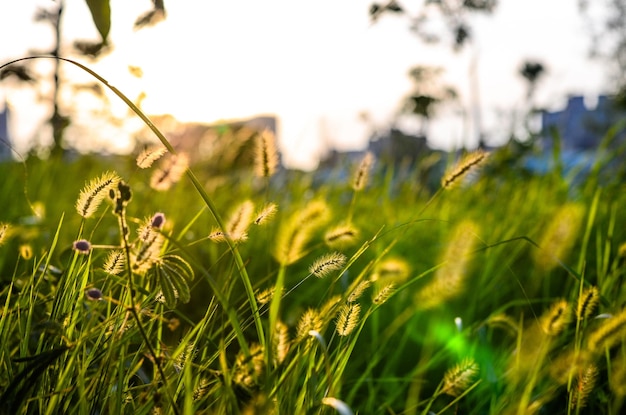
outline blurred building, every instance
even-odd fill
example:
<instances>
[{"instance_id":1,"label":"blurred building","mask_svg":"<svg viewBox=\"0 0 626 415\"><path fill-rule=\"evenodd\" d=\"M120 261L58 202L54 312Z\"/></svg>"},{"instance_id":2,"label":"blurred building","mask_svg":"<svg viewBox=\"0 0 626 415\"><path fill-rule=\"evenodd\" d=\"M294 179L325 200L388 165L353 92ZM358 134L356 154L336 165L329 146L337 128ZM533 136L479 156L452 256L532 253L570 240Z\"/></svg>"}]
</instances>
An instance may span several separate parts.
<instances>
[{"instance_id":1,"label":"blurred building","mask_svg":"<svg viewBox=\"0 0 626 415\"><path fill-rule=\"evenodd\" d=\"M10 150L11 143L9 135L9 111L8 106L5 101L4 108L0 112L0 161L4 161L11 158L11 148Z\"/></svg>"},{"instance_id":2,"label":"blurred building","mask_svg":"<svg viewBox=\"0 0 626 415\"><path fill-rule=\"evenodd\" d=\"M562 110L553 112L545 111L541 114L542 132L542 141L544 149L552 148L555 136L560 138L561 147L562 151L578 151L595 150L611 127L615 125L626 113L618 108L610 97L601 94L598 99L597 104L592 108L587 107L582 96L569 96L566 107Z\"/></svg>"},{"instance_id":3,"label":"blurred building","mask_svg":"<svg viewBox=\"0 0 626 415\"><path fill-rule=\"evenodd\" d=\"M150 116L154 123L178 152L183 152L189 155L191 163L201 163L210 162L211 166L217 170L228 169L239 166L249 166L254 136L264 130L269 130L277 135L277 119L274 115L252 117L253 118L212 123L180 122L170 115ZM139 146L146 142L142 137L150 137L150 141L154 141L154 134L146 127L139 135L138 140Z\"/></svg>"},{"instance_id":4,"label":"blurred building","mask_svg":"<svg viewBox=\"0 0 626 415\"><path fill-rule=\"evenodd\" d=\"M368 150L374 153L378 158L390 163L399 163L403 162L413 165L421 158L430 153L426 137L422 135L414 135L408 134L397 128L391 128L386 133L371 139L368 146Z\"/></svg>"},{"instance_id":5,"label":"blurred building","mask_svg":"<svg viewBox=\"0 0 626 415\"><path fill-rule=\"evenodd\" d=\"M578 183L585 179L596 163L601 162L606 169L615 171L616 167L621 164L620 157L616 157L614 150L623 144L626 138L626 129L616 130L614 136L608 135L613 129L626 119L626 112L612 97L600 95L595 106L585 104L583 96L570 96L564 109L557 111L544 111L541 115L541 141L542 153L526 157L525 166L529 171L542 174L551 171L557 166L565 176L571 176L574 183ZM554 139L559 139L559 159L555 162L554 153ZM606 151L598 152L605 137L610 137Z\"/></svg>"}]
</instances>

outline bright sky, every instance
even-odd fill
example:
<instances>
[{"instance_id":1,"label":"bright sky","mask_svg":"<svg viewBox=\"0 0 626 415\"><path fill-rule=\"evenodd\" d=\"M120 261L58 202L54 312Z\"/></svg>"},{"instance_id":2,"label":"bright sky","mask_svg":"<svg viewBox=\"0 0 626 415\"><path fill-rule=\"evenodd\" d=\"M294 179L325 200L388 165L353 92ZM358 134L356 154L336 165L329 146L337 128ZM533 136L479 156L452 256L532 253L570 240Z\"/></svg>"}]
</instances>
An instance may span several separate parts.
<instances>
[{"instance_id":1,"label":"bright sky","mask_svg":"<svg viewBox=\"0 0 626 415\"><path fill-rule=\"evenodd\" d=\"M528 58L544 61L549 71L537 91L537 103L555 109L564 105L567 94L583 94L591 98L601 92L605 77L600 66L587 60L589 40L573 0L501 0L494 16L474 19L475 44L456 55L446 45L425 47L409 29L408 20L388 15L372 26L367 12L372 0L344 1L242 0L214 1L166 0L167 19L160 24L135 32L132 28L134 20L151 7L151 0L111 0L113 52L99 61L86 63L131 98L147 93L142 105L147 114L170 113L182 121L208 122L273 113L279 117L279 138L286 165L312 169L329 146L341 149L363 149L372 130L358 115L366 111L379 129L388 125L411 86L407 74L410 67L419 64L445 65L444 81L458 87L462 106L469 112L470 65L476 60L484 126L494 139L505 136L511 110L522 105L526 87L517 74L521 61ZM48 49L53 42L48 26L31 22L36 6L54 6L52 1L30 0L0 5L0 38L5 39L0 50L0 61L27 55L28 48ZM45 108L32 105L35 93L0 85L0 99L7 98L14 111L12 126L18 149L23 149L27 140L39 131L31 119L45 116ZM451 111L443 111L441 119L431 124L429 141L437 147L474 146L476 142L473 130ZM84 0L65 0L64 35L68 45L73 39L98 39ZM109 126L103 121L90 124L111 137L111 148L120 151L129 146L124 133L137 127L136 123ZM113 96L110 111L121 117L128 110ZM129 74L128 65L142 67L143 77L139 79ZM65 67L65 74L87 81L76 69ZM90 134L89 129L77 130L73 134Z\"/></svg>"}]
</instances>

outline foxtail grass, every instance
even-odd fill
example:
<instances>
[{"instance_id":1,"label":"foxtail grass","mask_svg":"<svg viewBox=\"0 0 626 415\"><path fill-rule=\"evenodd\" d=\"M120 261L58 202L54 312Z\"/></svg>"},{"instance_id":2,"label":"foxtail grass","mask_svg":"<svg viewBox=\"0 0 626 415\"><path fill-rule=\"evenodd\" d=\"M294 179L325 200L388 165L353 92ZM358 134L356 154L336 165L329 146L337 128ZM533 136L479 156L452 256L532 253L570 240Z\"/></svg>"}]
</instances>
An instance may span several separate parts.
<instances>
[{"instance_id":1,"label":"foxtail grass","mask_svg":"<svg viewBox=\"0 0 626 415\"><path fill-rule=\"evenodd\" d=\"M574 204L544 181L531 179L527 186L511 186L506 175L472 182L471 177L491 156L481 151L469 154L446 172L433 194L416 184L395 185L394 169L382 180L370 154L364 157L348 184L287 183L278 205L267 196L276 188L270 179L278 165L267 134L256 134L245 128L225 131L223 136L236 142L226 156L232 159L249 142L256 164L238 173L240 183L208 195L206 184L185 164L171 164L184 159L136 106L130 106L163 144L140 153L128 181L102 175L81 192L74 217L61 217L55 234L38 221L28 221L16 207L0 218L0 265L11 272L4 255L14 255L13 279L0 287L3 310L0 321L0 406L16 413L160 413L316 413L320 411L342 413L556 413L619 412L624 395L623 312L610 316L605 309L618 310L623 298L619 282L623 276L621 196L608 190L578 195ZM576 276L577 286L556 283L565 273ZM575 268L568 265L570 252L580 252ZM181 177L186 174L196 192L188 192ZM589 211L582 239L578 224ZM265 179L265 197L255 177ZM450 224L448 238L440 238L441 230ZM104 81L125 103L128 98ZM494 172L503 167L494 153ZM141 185L154 177L154 189ZM49 205L48 217L61 207ZM109 196L109 209L99 209ZM196 205L188 193L200 196ZM538 233L537 243L526 234Z\"/></svg>"},{"instance_id":2,"label":"foxtail grass","mask_svg":"<svg viewBox=\"0 0 626 415\"><path fill-rule=\"evenodd\" d=\"M91 180L80 193L80 194L76 203L76 209L79 215L85 218L91 217L97 210L100 205L109 195L109 191L117 186L120 179L115 172L106 172L99 178Z\"/></svg>"},{"instance_id":3,"label":"foxtail grass","mask_svg":"<svg viewBox=\"0 0 626 415\"><path fill-rule=\"evenodd\" d=\"M259 177L267 178L271 176L276 172L279 162L279 158L275 136L270 130L264 129L258 136L255 143L254 166L255 174Z\"/></svg>"},{"instance_id":4,"label":"foxtail grass","mask_svg":"<svg viewBox=\"0 0 626 415\"><path fill-rule=\"evenodd\" d=\"M353 302L345 305L340 309L339 314L336 325L336 331L339 336L347 336L353 332L359 322L359 319L361 311L361 307L357 302Z\"/></svg>"},{"instance_id":5,"label":"foxtail grass","mask_svg":"<svg viewBox=\"0 0 626 415\"><path fill-rule=\"evenodd\" d=\"M416 306L422 309L431 309L456 297L463 292L467 284L466 277L470 264L471 254L474 252L477 241L476 236L479 232L476 223L466 220L456 226L451 236L446 249L441 257L442 266L435 273L431 281L418 292L415 297Z\"/></svg>"},{"instance_id":6,"label":"foxtail grass","mask_svg":"<svg viewBox=\"0 0 626 415\"><path fill-rule=\"evenodd\" d=\"M545 272L549 271L557 267L564 260L571 250L574 245L582 223L583 216L585 212L582 206L575 204L567 204L559 209L545 228L538 242L540 249L536 250L533 258L538 268Z\"/></svg>"},{"instance_id":7,"label":"foxtail grass","mask_svg":"<svg viewBox=\"0 0 626 415\"><path fill-rule=\"evenodd\" d=\"M626 335L626 309L618 314L611 317L599 327L589 335L587 345L589 350L597 353L601 353L622 343L625 335Z\"/></svg>"},{"instance_id":8,"label":"foxtail grass","mask_svg":"<svg viewBox=\"0 0 626 415\"><path fill-rule=\"evenodd\" d=\"M482 150L476 150L476 151L469 153L462 158L454 165L447 170L442 179L441 184L443 189L448 189L459 183L471 173L485 163L489 155L489 153Z\"/></svg>"}]
</instances>

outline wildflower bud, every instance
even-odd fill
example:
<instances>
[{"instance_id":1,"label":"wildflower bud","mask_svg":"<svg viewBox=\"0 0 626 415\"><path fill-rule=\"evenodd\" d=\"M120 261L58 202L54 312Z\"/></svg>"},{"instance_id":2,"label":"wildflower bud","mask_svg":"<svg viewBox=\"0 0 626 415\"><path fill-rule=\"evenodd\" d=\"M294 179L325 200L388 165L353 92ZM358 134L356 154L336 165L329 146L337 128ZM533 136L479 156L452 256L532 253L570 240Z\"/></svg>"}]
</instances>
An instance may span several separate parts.
<instances>
[{"instance_id":1,"label":"wildflower bud","mask_svg":"<svg viewBox=\"0 0 626 415\"><path fill-rule=\"evenodd\" d=\"M21 244L19 248L19 252L21 257L25 260L29 260L33 257L33 253L31 245L27 244Z\"/></svg>"},{"instance_id":2,"label":"wildflower bud","mask_svg":"<svg viewBox=\"0 0 626 415\"><path fill-rule=\"evenodd\" d=\"M151 220L151 226L154 228L158 229L162 229L163 226L165 222L165 216L164 214L159 212L154 215Z\"/></svg>"},{"instance_id":3,"label":"wildflower bud","mask_svg":"<svg viewBox=\"0 0 626 415\"><path fill-rule=\"evenodd\" d=\"M91 250L92 247L90 242L86 240L82 239L84 240L78 240L73 243L73 249L77 251L78 253L83 254L89 254Z\"/></svg>"},{"instance_id":4,"label":"wildflower bud","mask_svg":"<svg viewBox=\"0 0 626 415\"><path fill-rule=\"evenodd\" d=\"M86 295L89 300L96 301L101 300L103 296L102 291L97 288L92 288L87 290Z\"/></svg>"},{"instance_id":5,"label":"wildflower bud","mask_svg":"<svg viewBox=\"0 0 626 415\"><path fill-rule=\"evenodd\" d=\"M125 183L121 180L118 184L118 187L122 201L127 202L131 200L132 195L131 191L130 186Z\"/></svg>"}]
</instances>

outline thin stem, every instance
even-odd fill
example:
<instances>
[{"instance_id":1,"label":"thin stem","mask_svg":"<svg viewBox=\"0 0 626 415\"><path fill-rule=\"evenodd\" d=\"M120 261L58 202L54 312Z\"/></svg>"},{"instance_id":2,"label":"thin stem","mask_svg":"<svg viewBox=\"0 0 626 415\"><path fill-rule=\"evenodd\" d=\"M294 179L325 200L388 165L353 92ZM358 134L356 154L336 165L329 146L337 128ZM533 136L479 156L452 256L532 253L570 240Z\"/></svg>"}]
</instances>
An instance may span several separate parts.
<instances>
[{"instance_id":1,"label":"thin stem","mask_svg":"<svg viewBox=\"0 0 626 415\"><path fill-rule=\"evenodd\" d=\"M127 276L127 287L131 304L127 308L133 317L137 324L139 331L144 342L161 378L171 402L172 409L176 415L178 415L179 411L172 395L160 360L152 346L135 307L135 290L133 284L133 276L130 251L130 245L128 240L129 230L125 217L125 210L124 201L117 200L118 206L115 212L118 217L118 222L122 236L121 237L122 246L124 251Z\"/></svg>"}]
</instances>

